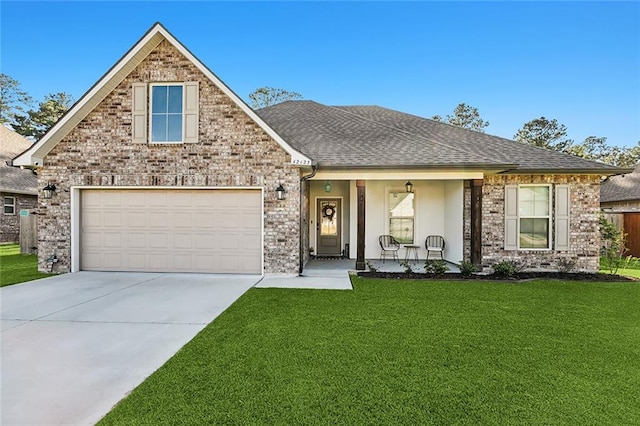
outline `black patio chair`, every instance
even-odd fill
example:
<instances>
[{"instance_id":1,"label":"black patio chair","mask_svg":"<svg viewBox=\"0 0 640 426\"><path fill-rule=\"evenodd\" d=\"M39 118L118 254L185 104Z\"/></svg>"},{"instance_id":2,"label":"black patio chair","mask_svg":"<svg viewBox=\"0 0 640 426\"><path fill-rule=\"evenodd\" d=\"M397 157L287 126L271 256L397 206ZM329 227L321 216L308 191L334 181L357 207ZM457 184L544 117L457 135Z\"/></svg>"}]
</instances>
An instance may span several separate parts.
<instances>
[{"instance_id":1,"label":"black patio chair","mask_svg":"<svg viewBox=\"0 0 640 426\"><path fill-rule=\"evenodd\" d=\"M442 261L444 259L443 254L445 246L445 241L443 237L438 235L431 235L426 238L425 243L425 247L427 251L427 261L431 252L439 253Z\"/></svg>"},{"instance_id":2,"label":"black patio chair","mask_svg":"<svg viewBox=\"0 0 640 426\"><path fill-rule=\"evenodd\" d=\"M380 235L379 238L379 242L381 249L380 259L384 263L387 253L390 253L395 260L399 261L398 254L398 250L400 249L400 245L398 241L394 237L390 235Z\"/></svg>"}]
</instances>

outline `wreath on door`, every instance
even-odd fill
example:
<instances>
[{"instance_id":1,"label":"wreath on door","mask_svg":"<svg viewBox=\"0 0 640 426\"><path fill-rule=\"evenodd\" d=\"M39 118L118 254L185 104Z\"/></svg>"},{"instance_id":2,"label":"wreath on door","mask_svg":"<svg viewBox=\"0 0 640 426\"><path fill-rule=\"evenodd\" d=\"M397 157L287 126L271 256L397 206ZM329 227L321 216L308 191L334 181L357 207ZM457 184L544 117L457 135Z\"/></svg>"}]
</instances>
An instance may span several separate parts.
<instances>
[{"instance_id":1,"label":"wreath on door","mask_svg":"<svg viewBox=\"0 0 640 426\"><path fill-rule=\"evenodd\" d=\"M328 204L324 206L323 205L322 212L323 217L328 219L329 221L333 221L336 211L334 206L329 204Z\"/></svg>"}]
</instances>

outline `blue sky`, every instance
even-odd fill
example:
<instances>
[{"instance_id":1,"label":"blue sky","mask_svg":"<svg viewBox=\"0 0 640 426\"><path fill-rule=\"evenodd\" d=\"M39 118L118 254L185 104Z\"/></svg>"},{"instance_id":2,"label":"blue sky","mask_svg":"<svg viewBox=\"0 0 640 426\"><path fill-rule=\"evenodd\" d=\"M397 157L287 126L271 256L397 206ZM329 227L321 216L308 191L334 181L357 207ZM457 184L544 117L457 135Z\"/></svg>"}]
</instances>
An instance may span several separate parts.
<instances>
[{"instance_id":1,"label":"blue sky","mask_svg":"<svg viewBox=\"0 0 640 426\"><path fill-rule=\"evenodd\" d=\"M374 104L426 117L449 114L461 101L478 108L483 118L491 123L486 133L511 138L525 122L541 116L555 119L567 126L570 137L580 143L587 136L606 136L611 145L630 146L640 141L640 2L214 2L93 1L43 2L1 0L1 71L20 81L22 88L39 101L47 93L65 91L79 98L158 20L243 99L260 86L271 86L299 92L306 98L330 105L365 105Z\"/></svg>"}]
</instances>

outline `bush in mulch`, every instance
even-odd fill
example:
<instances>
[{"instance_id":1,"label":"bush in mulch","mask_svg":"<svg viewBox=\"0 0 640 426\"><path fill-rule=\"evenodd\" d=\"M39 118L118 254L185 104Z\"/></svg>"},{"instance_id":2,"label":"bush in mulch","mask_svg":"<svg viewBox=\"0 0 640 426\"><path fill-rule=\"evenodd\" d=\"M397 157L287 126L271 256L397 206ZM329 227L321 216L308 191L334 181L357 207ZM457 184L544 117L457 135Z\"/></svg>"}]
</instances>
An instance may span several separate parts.
<instances>
[{"instance_id":1,"label":"bush in mulch","mask_svg":"<svg viewBox=\"0 0 640 426\"><path fill-rule=\"evenodd\" d=\"M358 277L377 278L395 279L450 280L484 280L517 281L535 279L554 279L576 281L607 282L619 282L638 281L638 279L612 274L599 273L571 272L519 272L509 277L493 274L486 275L482 274L464 275L460 273L447 273L443 275L437 275L421 273L389 272L375 271L377 272L365 271L357 273Z\"/></svg>"}]
</instances>

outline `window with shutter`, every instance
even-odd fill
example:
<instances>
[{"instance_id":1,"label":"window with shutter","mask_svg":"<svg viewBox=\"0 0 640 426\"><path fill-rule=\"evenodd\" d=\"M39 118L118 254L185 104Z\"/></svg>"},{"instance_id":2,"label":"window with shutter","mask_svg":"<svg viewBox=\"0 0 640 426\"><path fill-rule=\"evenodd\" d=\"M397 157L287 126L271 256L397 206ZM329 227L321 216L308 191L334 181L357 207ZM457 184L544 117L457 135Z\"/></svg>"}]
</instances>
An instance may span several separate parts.
<instances>
[{"instance_id":1,"label":"window with shutter","mask_svg":"<svg viewBox=\"0 0 640 426\"><path fill-rule=\"evenodd\" d=\"M198 113L199 109L198 82L187 82L185 83L153 83L149 85L149 100L147 104L147 85L143 83L137 83L133 85L133 112L132 123L134 143L194 143L198 141Z\"/></svg>"},{"instance_id":2,"label":"window with shutter","mask_svg":"<svg viewBox=\"0 0 640 426\"><path fill-rule=\"evenodd\" d=\"M552 198L551 185L505 185L505 250L546 250L551 249L552 212ZM555 231L554 237L556 250L566 250L569 246L569 216L568 185L556 185Z\"/></svg>"}]
</instances>

